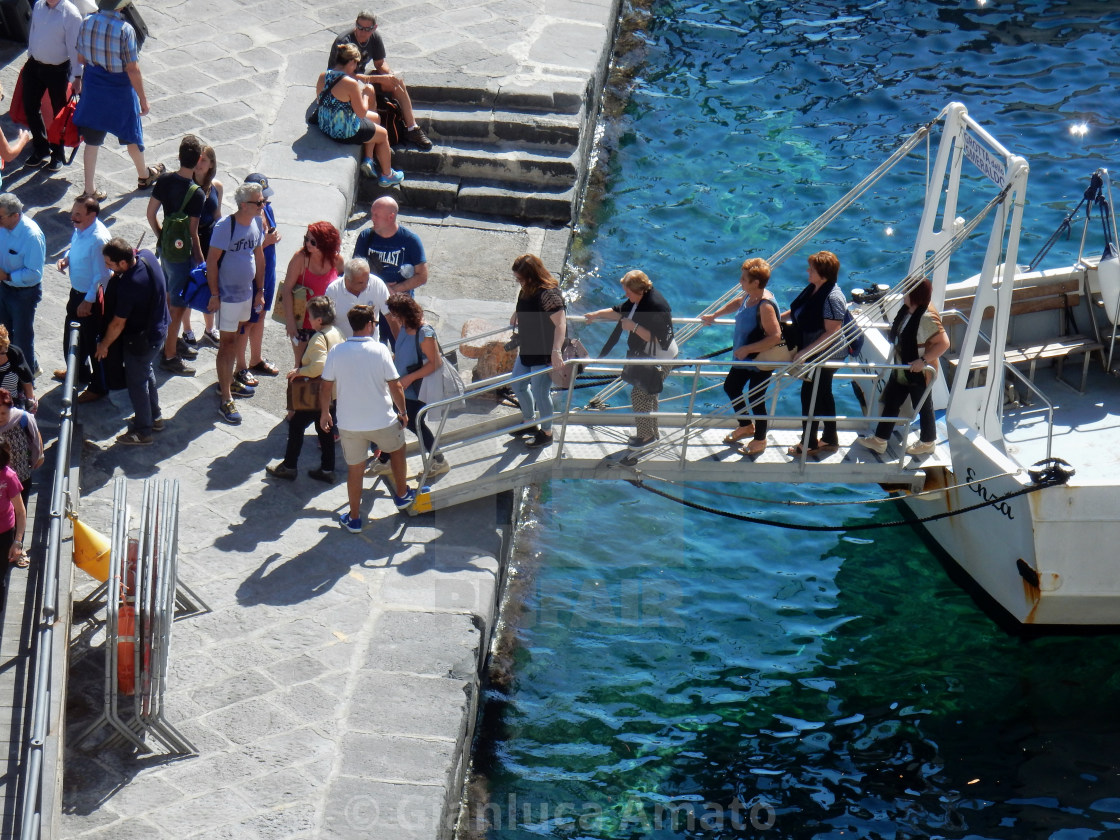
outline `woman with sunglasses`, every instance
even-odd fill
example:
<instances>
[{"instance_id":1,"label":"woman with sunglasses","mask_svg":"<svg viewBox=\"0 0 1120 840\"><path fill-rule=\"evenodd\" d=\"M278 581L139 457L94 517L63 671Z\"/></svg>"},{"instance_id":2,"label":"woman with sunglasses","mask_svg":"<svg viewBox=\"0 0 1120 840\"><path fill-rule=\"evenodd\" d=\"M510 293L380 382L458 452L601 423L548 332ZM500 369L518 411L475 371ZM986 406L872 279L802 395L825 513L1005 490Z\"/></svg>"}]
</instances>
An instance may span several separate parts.
<instances>
[{"instance_id":1,"label":"woman with sunglasses","mask_svg":"<svg viewBox=\"0 0 1120 840\"><path fill-rule=\"evenodd\" d=\"M291 257L281 291L281 297L284 309L286 329L293 346L296 366L300 365L304 350L314 331L305 310L298 321L295 315L294 293L299 286L307 289L305 300L324 295L328 286L343 272L344 262L340 254L341 246L341 235L337 228L329 222L319 221L308 226L301 248Z\"/></svg>"}]
</instances>

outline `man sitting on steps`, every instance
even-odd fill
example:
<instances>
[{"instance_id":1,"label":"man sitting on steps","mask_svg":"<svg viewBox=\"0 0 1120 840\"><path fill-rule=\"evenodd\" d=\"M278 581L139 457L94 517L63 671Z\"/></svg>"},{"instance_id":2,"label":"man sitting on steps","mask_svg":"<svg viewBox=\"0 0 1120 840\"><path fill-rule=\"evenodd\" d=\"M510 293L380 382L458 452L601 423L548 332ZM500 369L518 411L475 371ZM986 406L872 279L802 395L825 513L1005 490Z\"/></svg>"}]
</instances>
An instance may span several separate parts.
<instances>
[{"instance_id":1,"label":"man sitting on steps","mask_svg":"<svg viewBox=\"0 0 1120 840\"><path fill-rule=\"evenodd\" d=\"M433 144L416 122L410 95L403 80L394 74L386 62L386 51L380 35L376 31L377 27L375 15L366 11L362 11L357 14L355 28L351 31L338 35L333 42L327 67L335 67L337 49L344 44L352 44L358 47L362 57L356 75L360 81L376 86L380 93L396 99L400 106L409 141L425 151L432 150ZM367 66L372 62L372 70Z\"/></svg>"}]
</instances>

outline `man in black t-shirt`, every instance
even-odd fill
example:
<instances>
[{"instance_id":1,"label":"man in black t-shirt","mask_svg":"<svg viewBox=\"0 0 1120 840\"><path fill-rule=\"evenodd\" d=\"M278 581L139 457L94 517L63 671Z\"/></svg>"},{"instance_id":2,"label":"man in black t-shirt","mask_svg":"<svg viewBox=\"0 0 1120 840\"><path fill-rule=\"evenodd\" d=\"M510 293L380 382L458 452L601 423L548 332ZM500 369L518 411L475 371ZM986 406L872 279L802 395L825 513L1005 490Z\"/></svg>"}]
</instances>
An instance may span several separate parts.
<instances>
[{"instance_id":1,"label":"man in black t-shirt","mask_svg":"<svg viewBox=\"0 0 1120 840\"><path fill-rule=\"evenodd\" d=\"M160 262L166 279L171 319L160 363L161 369L180 375L193 375L195 371L183 362L183 358L194 359L198 353L184 341L179 340L180 328L189 329L189 314L183 293L187 284L192 266L204 262L198 230L206 196L193 179L194 171L202 152L202 143L196 136L189 134L182 139L179 149L179 168L177 172L163 174L156 182L147 209L147 218L158 243L162 242L163 229L158 214L161 208L164 222L183 208L189 219L189 258L172 259L168 252L167 243L163 243Z\"/></svg>"},{"instance_id":2,"label":"man in black t-shirt","mask_svg":"<svg viewBox=\"0 0 1120 840\"><path fill-rule=\"evenodd\" d=\"M358 47L362 57L355 76L362 82L376 86L380 93L396 99L400 106L407 133L407 139L425 151L431 150L433 144L416 122L411 98L403 80L394 74L386 62L386 50L381 37L377 32L376 18L371 12L360 11L356 19L355 28L351 31L338 35L332 45L327 67L335 67L338 47L350 43Z\"/></svg>"},{"instance_id":3,"label":"man in black t-shirt","mask_svg":"<svg viewBox=\"0 0 1120 840\"><path fill-rule=\"evenodd\" d=\"M134 412L130 430L115 439L121 444L144 445L152 443L152 431L163 426L152 363L163 345L168 323L167 301L164 277L152 253L146 250L135 252L128 242L118 237L110 240L102 249L106 266L113 271L105 292L105 317L109 319L95 353L97 360L103 360L108 356L110 346L119 341L123 356L125 381Z\"/></svg>"}]
</instances>

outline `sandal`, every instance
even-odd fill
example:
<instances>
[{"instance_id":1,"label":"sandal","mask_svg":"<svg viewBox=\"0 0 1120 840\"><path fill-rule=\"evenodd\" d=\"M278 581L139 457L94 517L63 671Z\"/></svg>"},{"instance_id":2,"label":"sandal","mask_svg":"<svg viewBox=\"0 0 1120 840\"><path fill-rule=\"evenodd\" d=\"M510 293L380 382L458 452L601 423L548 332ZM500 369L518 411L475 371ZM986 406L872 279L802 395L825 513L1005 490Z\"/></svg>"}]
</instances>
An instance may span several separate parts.
<instances>
[{"instance_id":1,"label":"sandal","mask_svg":"<svg viewBox=\"0 0 1120 840\"><path fill-rule=\"evenodd\" d=\"M815 458L820 458L839 451L839 444L821 442L815 447L808 450L808 456Z\"/></svg>"},{"instance_id":2,"label":"sandal","mask_svg":"<svg viewBox=\"0 0 1120 840\"><path fill-rule=\"evenodd\" d=\"M25 553L23 553L14 565L20 568L28 568L30 561L29 556Z\"/></svg>"},{"instance_id":3,"label":"sandal","mask_svg":"<svg viewBox=\"0 0 1120 840\"><path fill-rule=\"evenodd\" d=\"M249 370L262 375L269 376L275 376L279 375L279 370L277 367L266 360L262 359L249 367Z\"/></svg>"},{"instance_id":4,"label":"sandal","mask_svg":"<svg viewBox=\"0 0 1120 840\"><path fill-rule=\"evenodd\" d=\"M84 192L79 195L77 200L81 201L89 198L93 198L99 202L104 202L107 198L107 193L101 190L95 190L92 192Z\"/></svg>"},{"instance_id":5,"label":"sandal","mask_svg":"<svg viewBox=\"0 0 1120 840\"><path fill-rule=\"evenodd\" d=\"M803 451L801 444L796 444L791 446L787 450L787 455L794 457L800 457Z\"/></svg>"},{"instance_id":6,"label":"sandal","mask_svg":"<svg viewBox=\"0 0 1120 840\"><path fill-rule=\"evenodd\" d=\"M137 191L151 187L159 177L166 172L166 167L163 163L159 163L148 167L148 176L138 178L137 185Z\"/></svg>"},{"instance_id":7,"label":"sandal","mask_svg":"<svg viewBox=\"0 0 1120 840\"><path fill-rule=\"evenodd\" d=\"M754 434L755 428L753 422L743 426L739 426L723 438L723 444L734 444L746 437Z\"/></svg>"},{"instance_id":8,"label":"sandal","mask_svg":"<svg viewBox=\"0 0 1120 840\"><path fill-rule=\"evenodd\" d=\"M241 369L235 373L235 380L248 387L255 388L259 385L259 381L250 373L248 369Z\"/></svg>"},{"instance_id":9,"label":"sandal","mask_svg":"<svg viewBox=\"0 0 1120 840\"><path fill-rule=\"evenodd\" d=\"M767 447L767 442L764 440L752 440L748 445L739 447L739 451L744 455L751 458L757 457L763 453Z\"/></svg>"}]
</instances>

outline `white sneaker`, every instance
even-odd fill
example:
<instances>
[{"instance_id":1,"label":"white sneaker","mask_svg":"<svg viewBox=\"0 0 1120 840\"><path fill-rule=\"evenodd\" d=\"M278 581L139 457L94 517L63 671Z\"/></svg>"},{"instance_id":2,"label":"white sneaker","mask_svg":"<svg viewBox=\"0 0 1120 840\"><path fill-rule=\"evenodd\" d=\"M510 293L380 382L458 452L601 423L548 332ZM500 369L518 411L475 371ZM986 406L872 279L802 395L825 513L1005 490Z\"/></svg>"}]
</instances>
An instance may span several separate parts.
<instances>
[{"instance_id":1,"label":"white sneaker","mask_svg":"<svg viewBox=\"0 0 1120 840\"><path fill-rule=\"evenodd\" d=\"M912 456L920 456L932 454L936 448L936 441L930 441L928 442L919 442L907 448L906 453Z\"/></svg>"},{"instance_id":2,"label":"white sneaker","mask_svg":"<svg viewBox=\"0 0 1120 840\"><path fill-rule=\"evenodd\" d=\"M428 474L428 478L433 478L447 473L450 469L450 464L445 458L441 460L432 460L430 464L430 470Z\"/></svg>"},{"instance_id":3,"label":"white sneaker","mask_svg":"<svg viewBox=\"0 0 1120 840\"><path fill-rule=\"evenodd\" d=\"M854 442L870 450L879 454L884 454L888 446L888 441L876 436L868 436L864 437L858 437Z\"/></svg>"},{"instance_id":4,"label":"white sneaker","mask_svg":"<svg viewBox=\"0 0 1120 840\"><path fill-rule=\"evenodd\" d=\"M382 462L377 457L371 458L365 473L366 476L392 476L391 462Z\"/></svg>"}]
</instances>

